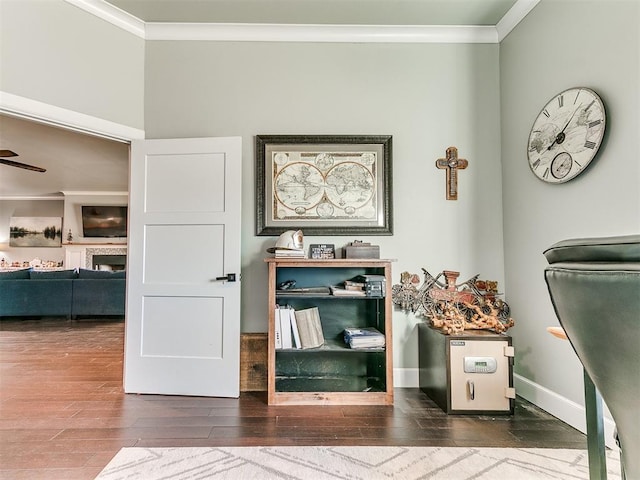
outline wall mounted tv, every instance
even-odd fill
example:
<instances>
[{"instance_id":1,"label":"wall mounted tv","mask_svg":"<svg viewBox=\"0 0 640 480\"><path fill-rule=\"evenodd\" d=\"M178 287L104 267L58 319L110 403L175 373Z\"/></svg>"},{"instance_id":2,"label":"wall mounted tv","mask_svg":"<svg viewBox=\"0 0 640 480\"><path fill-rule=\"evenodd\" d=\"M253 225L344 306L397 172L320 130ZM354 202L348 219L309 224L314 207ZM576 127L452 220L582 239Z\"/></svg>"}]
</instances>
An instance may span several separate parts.
<instances>
[{"instance_id":1,"label":"wall mounted tv","mask_svg":"<svg viewBox=\"0 0 640 480\"><path fill-rule=\"evenodd\" d=\"M127 237L127 206L82 206L82 218L83 236L92 238L101 237Z\"/></svg>"}]
</instances>

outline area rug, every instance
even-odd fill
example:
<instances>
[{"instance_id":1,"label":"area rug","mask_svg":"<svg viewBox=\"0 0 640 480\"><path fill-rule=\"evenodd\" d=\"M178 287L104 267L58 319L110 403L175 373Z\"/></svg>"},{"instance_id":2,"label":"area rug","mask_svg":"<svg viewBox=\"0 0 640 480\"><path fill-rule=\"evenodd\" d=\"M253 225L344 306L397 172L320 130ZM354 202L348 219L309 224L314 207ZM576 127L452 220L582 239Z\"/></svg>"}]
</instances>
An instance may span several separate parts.
<instances>
[{"instance_id":1,"label":"area rug","mask_svg":"<svg viewBox=\"0 0 640 480\"><path fill-rule=\"evenodd\" d=\"M258 480L269 479L292 480L324 480L329 479L362 480L392 479L413 480L423 479L470 480L589 479L587 454L585 450L554 449L401 447L290 447L122 448L95 480ZM620 465L617 453L608 451L607 467L610 479L620 479Z\"/></svg>"}]
</instances>

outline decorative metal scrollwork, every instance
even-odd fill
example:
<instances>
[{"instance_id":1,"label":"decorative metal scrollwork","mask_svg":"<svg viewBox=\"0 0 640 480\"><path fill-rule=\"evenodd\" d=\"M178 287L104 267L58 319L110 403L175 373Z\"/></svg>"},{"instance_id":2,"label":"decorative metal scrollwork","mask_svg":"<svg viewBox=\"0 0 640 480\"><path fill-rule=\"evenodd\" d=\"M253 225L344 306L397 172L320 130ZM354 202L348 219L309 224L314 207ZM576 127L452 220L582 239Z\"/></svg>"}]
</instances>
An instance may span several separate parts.
<instances>
[{"instance_id":1,"label":"decorative metal scrollwork","mask_svg":"<svg viewBox=\"0 0 640 480\"><path fill-rule=\"evenodd\" d=\"M423 267L424 279L422 285L418 288L419 279L417 274L402 272L400 284L392 285L392 302L402 309L428 319L433 327L438 328L449 334L461 333L469 329L483 329L503 333L515 323L510 316L510 308L504 300L497 298L497 281L479 280L479 274L462 283L455 284L460 272L444 271L434 277Z\"/></svg>"}]
</instances>

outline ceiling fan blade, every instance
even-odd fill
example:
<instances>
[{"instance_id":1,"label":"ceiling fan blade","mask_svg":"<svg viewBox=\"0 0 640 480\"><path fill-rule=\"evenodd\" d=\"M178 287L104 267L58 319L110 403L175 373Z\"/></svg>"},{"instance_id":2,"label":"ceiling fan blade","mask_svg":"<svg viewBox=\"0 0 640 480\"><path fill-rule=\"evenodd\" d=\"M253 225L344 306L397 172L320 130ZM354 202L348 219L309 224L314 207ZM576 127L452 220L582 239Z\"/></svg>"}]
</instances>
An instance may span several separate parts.
<instances>
[{"instance_id":1,"label":"ceiling fan blade","mask_svg":"<svg viewBox=\"0 0 640 480\"><path fill-rule=\"evenodd\" d=\"M10 150L8 150L0 149L0 157L11 157L18 156L18 154Z\"/></svg>"},{"instance_id":2,"label":"ceiling fan blade","mask_svg":"<svg viewBox=\"0 0 640 480\"><path fill-rule=\"evenodd\" d=\"M29 165L24 163L16 162L11 160L0 158L0 164L4 164L10 166L16 167L28 170L39 172L46 172L46 169L40 167Z\"/></svg>"}]
</instances>

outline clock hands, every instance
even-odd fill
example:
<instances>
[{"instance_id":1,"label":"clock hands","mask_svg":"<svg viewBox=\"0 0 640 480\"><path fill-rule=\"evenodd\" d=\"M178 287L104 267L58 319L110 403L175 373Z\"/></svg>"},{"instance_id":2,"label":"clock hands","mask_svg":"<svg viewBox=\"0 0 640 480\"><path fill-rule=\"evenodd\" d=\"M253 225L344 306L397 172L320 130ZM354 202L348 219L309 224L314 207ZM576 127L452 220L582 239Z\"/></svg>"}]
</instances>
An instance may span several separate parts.
<instances>
[{"instance_id":1,"label":"clock hands","mask_svg":"<svg viewBox=\"0 0 640 480\"><path fill-rule=\"evenodd\" d=\"M556 136L553 142L547 148L548 152L556 143L560 144L564 141L565 137L565 136L564 132L569 125L573 119L575 115L582 106L582 104L580 104L573 113L569 119L566 123L564 127ZM588 109L591 105L589 105Z\"/></svg>"}]
</instances>

